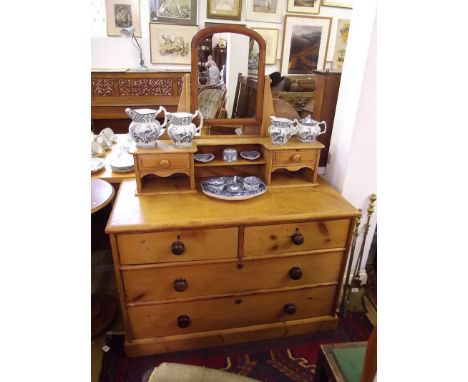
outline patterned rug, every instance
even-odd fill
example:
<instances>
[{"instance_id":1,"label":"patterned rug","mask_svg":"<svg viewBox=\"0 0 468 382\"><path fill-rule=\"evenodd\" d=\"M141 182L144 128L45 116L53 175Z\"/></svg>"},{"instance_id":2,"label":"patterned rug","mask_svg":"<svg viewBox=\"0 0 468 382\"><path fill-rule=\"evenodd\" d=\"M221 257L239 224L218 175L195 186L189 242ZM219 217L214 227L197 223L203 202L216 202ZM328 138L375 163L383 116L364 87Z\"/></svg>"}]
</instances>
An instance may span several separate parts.
<instances>
[{"instance_id":1,"label":"patterned rug","mask_svg":"<svg viewBox=\"0 0 468 382\"><path fill-rule=\"evenodd\" d=\"M337 329L333 331L244 344L233 345L147 356L131 358L125 356L123 344L125 338L120 335L112 337L109 343L110 349L103 357L100 378L99 382L145 382L144 376L149 375L149 371L163 362L181 363L201 366L228 371L266 382L310 382L315 380L315 369L319 345L324 344L343 342L367 341L372 329L371 325L364 313L348 313L345 318L340 319Z\"/></svg>"}]
</instances>

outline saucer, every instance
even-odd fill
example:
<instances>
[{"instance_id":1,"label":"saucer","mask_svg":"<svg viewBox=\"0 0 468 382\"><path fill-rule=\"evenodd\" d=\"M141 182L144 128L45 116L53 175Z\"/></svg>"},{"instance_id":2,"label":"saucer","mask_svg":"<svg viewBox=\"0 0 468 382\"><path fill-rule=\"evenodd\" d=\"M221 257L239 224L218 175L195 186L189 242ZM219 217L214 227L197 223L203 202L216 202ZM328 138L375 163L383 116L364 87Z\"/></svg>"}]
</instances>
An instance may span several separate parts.
<instances>
[{"instance_id":1,"label":"saucer","mask_svg":"<svg viewBox=\"0 0 468 382\"><path fill-rule=\"evenodd\" d=\"M91 158L91 173L94 173L99 171L103 168L105 167L105 160L103 159L95 158Z\"/></svg>"},{"instance_id":2,"label":"saucer","mask_svg":"<svg viewBox=\"0 0 468 382\"><path fill-rule=\"evenodd\" d=\"M242 151L240 154L241 157L245 159L251 160L255 160L259 158L261 154L257 151Z\"/></svg>"},{"instance_id":3,"label":"saucer","mask_svg":"<svg viewBox=\"0 0 468 382\"><path fill-rule=\"evenodd\" d=\"M200 162L208 162L214 159L216 157L212 154L208 153L209 154L196 154L194 155L194 159Z\"/></svg>"}]
</instances>

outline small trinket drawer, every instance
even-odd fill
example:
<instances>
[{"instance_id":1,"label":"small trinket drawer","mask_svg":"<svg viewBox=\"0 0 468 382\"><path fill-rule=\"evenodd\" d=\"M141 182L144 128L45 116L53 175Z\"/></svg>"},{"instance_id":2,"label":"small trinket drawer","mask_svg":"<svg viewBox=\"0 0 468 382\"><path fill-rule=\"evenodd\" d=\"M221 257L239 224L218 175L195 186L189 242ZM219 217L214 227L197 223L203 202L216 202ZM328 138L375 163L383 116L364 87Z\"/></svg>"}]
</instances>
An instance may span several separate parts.
<instances>
[{"instance_id":1,"label":"small trinket drawer","mask_svg":"<svg viewBox=\"0 0 468 382\"><path fill-rule=\"evenodd\" d=\"M325 184L317 188L299 188L270 190L261 197L244 202L214 201L202 194L143 195L135 197L136 181L128 181L121 184L106 230L110 237L121 306L126 329L125 347L128 356L135 356L280 337L333 329L337 323L336 311L352 229L358 212L335 191Z\"/></svg>"}]
</instances>

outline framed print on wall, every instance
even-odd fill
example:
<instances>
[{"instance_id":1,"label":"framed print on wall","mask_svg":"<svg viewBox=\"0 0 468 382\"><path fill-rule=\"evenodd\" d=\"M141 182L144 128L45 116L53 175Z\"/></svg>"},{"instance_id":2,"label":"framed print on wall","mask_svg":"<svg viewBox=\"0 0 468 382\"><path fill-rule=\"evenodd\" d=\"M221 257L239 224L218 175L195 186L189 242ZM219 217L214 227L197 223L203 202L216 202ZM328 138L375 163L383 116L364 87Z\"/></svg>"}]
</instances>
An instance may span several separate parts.
<instances>
[{"instance_id":1,"label":"framed print on wall","mask_svg":"<svg viewBox=\"0 0 468 382\"><path fill-rule=\"evenodd\" d=\"M207 18L229 19L232 20L240 20L241 18L242 0L207 0Z\"/></svg>"},{"instance_id":2,"label":"framed print on wall","mask_svg":"<svg viewBox=\"0 0 468 382\"><path fill-rule=\"evenodd\" d=\"M283 46L282 51L281 74L284 76L304 75L313 74L313 70L323 70L327 53L332 17L306 16L300 16L286 15L285 18L283 32Z\"/></svg>"},{"instance_id":3,"label":"framed print on wall","mask_svg":"<svg viewBox=\"0 0 468 382\"><path fill-rule=\"evenodd\" d=\"M348 37L350 26L350 19L339 19L338 22L334 54L333 59L333 64L334 70L342 71L345 55L345 54Z\"/></svg>"},{"instance_id":4,"label":"framed print on wall","mask_svg":"<svg viewBox=\"0 0 468 382\"><path fill-rule=\"evenodd\" d=\"M120 30L123 28L127 28L133 26L135 27L135 36L141 37L141 28L140 17L139 0L106 0L107 36L120 36Z\"/></svg>"},{"instance_id":5,"label":"framed print on wall","mask_svg":"<svg viewBox=\"0 0 468 382\"><path fill-rule=\"evenodd\" d=\"M353 7L353 2L352 0L344 1L326 0L322 0L322 6L331 7L345 8L349 8L352 9Z\"/></svg>"},{"instance_id":6,"label":"framed print on wall","mask_svg":"<svg viewBox=\"0 0 468 382\"><path fill-rule=\"evenodd\" d=\"M189 26L155 23L150 23L150 49L151 63L184 64L190 64L191 56L190 49L192 37L198 32L198 27L194 26Z\"/></svg>"},{"instance_id":7,"label":"framed print on wall","mask_svg":"<svg viewBox=\"0 0 468 382\"><path fill-rule=\"evenodd\" d=\"M183 25L198 25L198 0L149 0L150 6L150 21L155 22Z\"/></svg>"},{"instance_id":8,"label":"framed print on wall","mask_svg":"<svg viewBox=\"0 0 468 382\"><path fill-rule=\"evenodd\" d=\"M287 0L287 12L297 13L318 14L320 10L320 0Z\"/></svg>"},{"instance_id":9,"label":"framed print on wall","mask_svg":"<svg viewBox=\"0 0 468 382\"><path fill-rule=\"evenodd\" d=\"M264 39L266 43L266 64L275 64L276 62L277 50L279 29L262 28L258 28L254 27L256 28L251 28L260 34Z\"/></svg>"},{"instance_id":10,"label":"framed print on wall","mask_svg":"<svg viewBox=\"0 0 468 382\"><path fill-rule=\"evenodd\" d=\"M246 0L246 20L258 21L275 22L281 23L283 15L284 0Z\"/></svg>"}]
</instances>

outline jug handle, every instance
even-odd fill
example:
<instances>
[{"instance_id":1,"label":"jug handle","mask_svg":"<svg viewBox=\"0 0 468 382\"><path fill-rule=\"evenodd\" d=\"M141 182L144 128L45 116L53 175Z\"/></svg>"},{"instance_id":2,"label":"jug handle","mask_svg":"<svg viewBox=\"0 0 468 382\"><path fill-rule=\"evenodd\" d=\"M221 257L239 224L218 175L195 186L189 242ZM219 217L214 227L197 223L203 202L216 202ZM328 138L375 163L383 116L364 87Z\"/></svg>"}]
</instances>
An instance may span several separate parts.
<instances>
[{"instance_id":1,"label":"jug handle","mask_svg":"<svg viewBox=\"0 0 468 382\"><path fill-rule=\"evenodd\" d=\"M326 121L323 121L318 124L320 127L320 124L323 124L324 126L324 130L319 133L318 135L324 134L325 133L327 129L327 125Z\"/></svg>"},{"instance_id":2,"label":"jug handle","mask_svg":"<svg viewBox=\"0 0 468 382\"><path fill-rule=\"evenodd\" d=\"M167 122L167 110L162 106L160 106L158 110L157 115L162 111L164 111L164 121L162 125L161 124L161 128L164 128L166 126Z\"/></svg>"},{"instance_id":3,"label":"jug handle","mask_svg":"<svg viewBox=\"0 0 468 382\"><path fill-rule=\"evenodd\" d=\"M198 114L200 118L200 123L198 127L196 127L196 131L198 134L201 130L203 126L203 118L202 113L198 110L197 109L192 117L192 121L197 115Z\"/></svg>"},{"instance_id":4,"label":"jug handle","mask_svg":"<svg viewBox=\"0 0 468 382\"><path fill-rule=\"evenodd\" d=\"M295 118L292 123L291 126L293 134L294 135L296 135L298 131L298 126L299 122L298 122L297 118Z\"/></svg>"}]
</instances>

